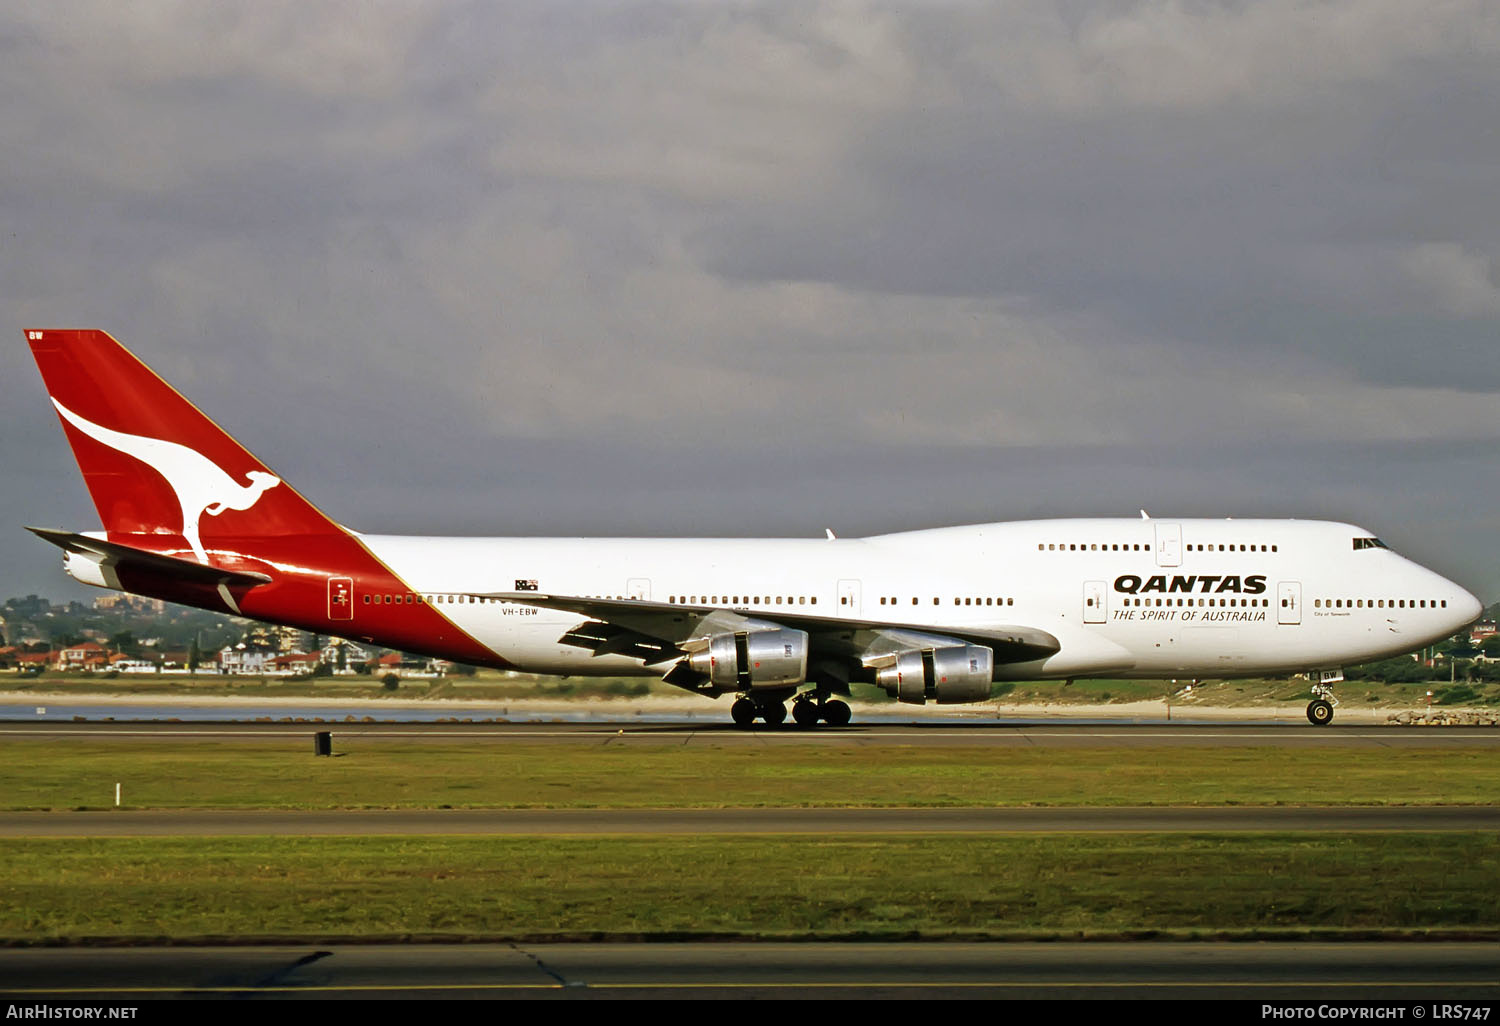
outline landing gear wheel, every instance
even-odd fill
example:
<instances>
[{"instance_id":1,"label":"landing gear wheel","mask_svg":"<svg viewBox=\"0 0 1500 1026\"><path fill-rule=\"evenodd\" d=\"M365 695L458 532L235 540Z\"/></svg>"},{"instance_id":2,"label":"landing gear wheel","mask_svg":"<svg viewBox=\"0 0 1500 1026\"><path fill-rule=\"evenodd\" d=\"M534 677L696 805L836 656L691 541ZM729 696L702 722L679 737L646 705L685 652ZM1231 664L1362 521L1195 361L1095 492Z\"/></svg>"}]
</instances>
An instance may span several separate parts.
<instances>
[{"instance_id":1,"label":"landing gear wheel","mask_svg":"<svg viewBox=\"0 0 1500 1026\"><path fill-rule=\"evenodd\" d=\"M1306 712L1308 720L1314 725L1321 726L1329 724L1333 717L1333 706L1329 701L1322 699L1317 699L1309 703Z\"/></svg>"},{"instance_id":2,"label":"landing gear wheel","mask_svg":"<svg viewBox=\"0 0 1500 1026\"><path fill-rule=\"evenodd\" d=\"M758 712L768 725L779 725L784 722L787 712L784 702L771 701L759 706Z\"/></svg>"},{"instance_id":3,"label":"landing gear wheel","mask_svg":"<svg viewBox=\"0 0 1500 1026\"><path fill-rule=\"evenodd\" d=\"M755 704L747 699L736 699L731 708L731 716L735 724L742 729L748 729L753 725L757 712Z\"/></svg>"},{"instance_id":4,"label":"landing gear wheel","mask_svg":"<svg viewBox=\"0 0 1500 1026\"><path fill-rule=\"evenodd\" d=\"M840 700L834 699L825 703L822 708L822 715L830 726L839 727L847 725L850 721L852 714L849 706Z\"/></svg>"},{"instance_id":5,"label":"landing gear wheel","mask_svg":"<svg viewBox=\"0 0 1500 1026\"><path fill-rule=\"evenodd\" d=\"M818 706L812 700L802 700L794 703L791 711L793 719L800 728L815 728L821 717Z\"/></svg>"}]
</instances>

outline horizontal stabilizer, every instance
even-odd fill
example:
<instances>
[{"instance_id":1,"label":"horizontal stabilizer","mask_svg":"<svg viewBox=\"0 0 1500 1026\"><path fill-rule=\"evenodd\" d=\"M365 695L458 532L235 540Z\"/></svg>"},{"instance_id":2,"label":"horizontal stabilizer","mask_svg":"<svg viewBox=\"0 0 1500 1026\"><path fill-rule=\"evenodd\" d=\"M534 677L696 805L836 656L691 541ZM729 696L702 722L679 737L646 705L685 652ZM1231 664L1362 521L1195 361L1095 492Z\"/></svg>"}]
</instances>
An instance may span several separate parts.
<instances>
[{"instance_id":1,"label":"horizontal stabilizer","mask_svg":"<svg viewBox=\"0 0 1500 1026\"><path fill-rule=\"evenodd\" d=\"M191 583L201 583L216 587L220 585L252 587L271 582L272 578L262 573L230 570L148 551L82 534L56 529L28 527L29 531L66 551L84 555L111 566L128 566L152 571Z\"/></svg>"}]
</instances>

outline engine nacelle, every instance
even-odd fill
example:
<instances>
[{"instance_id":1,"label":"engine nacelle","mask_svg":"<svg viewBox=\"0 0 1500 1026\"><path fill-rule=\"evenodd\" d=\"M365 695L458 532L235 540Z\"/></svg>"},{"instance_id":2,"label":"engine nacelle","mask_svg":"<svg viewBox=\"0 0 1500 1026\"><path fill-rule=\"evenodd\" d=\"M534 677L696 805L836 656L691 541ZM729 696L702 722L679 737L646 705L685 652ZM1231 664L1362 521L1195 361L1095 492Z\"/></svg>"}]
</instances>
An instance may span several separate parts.
<instances>
[{"instance_id":1,"label":"engine nacelle","mask_svg":"<svg viewBox=\"0 0 1500 1026\"><path fill-rule=\"evenodd\" d=\"M942 705L984 701L989 697L993 666L993 653L989 648L970 645L952 646L902 652L893 663L876 671L876 683L900 702L920 705L933 700Z\"/></svg>"},{"instance_id":2,"label":"engine nacelle","mask_svg":"<svg viewBox=\"0 0 1500 1026\"><path fill-rule=\"evenodd\" d=\"M784 629L723 633L709 638L706 646L688 654L687 661L692 669L705 676L715 688L745 691L760 688L796 686L805 680L808 656L808 634L802 630Z\"/></svg>"}]
</instances>

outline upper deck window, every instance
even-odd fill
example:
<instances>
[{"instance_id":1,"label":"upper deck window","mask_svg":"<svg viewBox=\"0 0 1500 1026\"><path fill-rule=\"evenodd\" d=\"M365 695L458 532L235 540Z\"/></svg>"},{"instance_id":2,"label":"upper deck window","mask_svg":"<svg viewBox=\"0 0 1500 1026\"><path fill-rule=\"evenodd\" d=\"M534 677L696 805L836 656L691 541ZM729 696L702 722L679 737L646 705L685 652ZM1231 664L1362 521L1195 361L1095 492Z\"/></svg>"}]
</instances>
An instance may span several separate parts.
<instances>
[{"instance_id":1,"label":"upper deck window","mask_svg":"<svg viewBox=\"0 0 1500 1026\"><path fill-rule=\"evenodd\" d=\"M1379 548L1386 549L1387 545L1377 538L1371 537L1357 537L1353 539L1353 549L1357 551L1362 549Z\"/></svg>"}]
</instances>

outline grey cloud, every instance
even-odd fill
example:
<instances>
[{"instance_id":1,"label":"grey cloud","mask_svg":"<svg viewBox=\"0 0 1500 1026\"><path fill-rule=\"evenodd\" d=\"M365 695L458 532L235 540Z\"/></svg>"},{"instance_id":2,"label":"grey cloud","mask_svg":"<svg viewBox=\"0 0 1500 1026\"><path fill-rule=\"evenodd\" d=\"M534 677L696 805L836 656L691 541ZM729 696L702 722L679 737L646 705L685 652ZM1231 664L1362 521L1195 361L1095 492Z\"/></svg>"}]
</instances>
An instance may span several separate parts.
<instances>
[{"instance_id":1,"label":"grey cloud","mask_svg":"<svg viewBox=\"0 0 1500 1026\"><path fill-rule=\"evenodd\" d=\"M93 515L18 336L24 326L95 325L112 331L335 516L365 530L678 534L864 533L958 521L1084 513L1262 514L1352 517L1457 573L1493 529L1493 441L1500 436L1495 133L1496 16L1487 5L1067 5L1034 8L659 4L331 5L305 16L301 5L66 6L0 14L0 293L17 334L0 351L0 424L12 488L0 494L0 521L88 525ZM0 540L16 589L56 592L55 560L22 536ZM1482 591L1500 588L1500 569L1482 558L1459 577Z\"/></svg>"}]
</instances>

